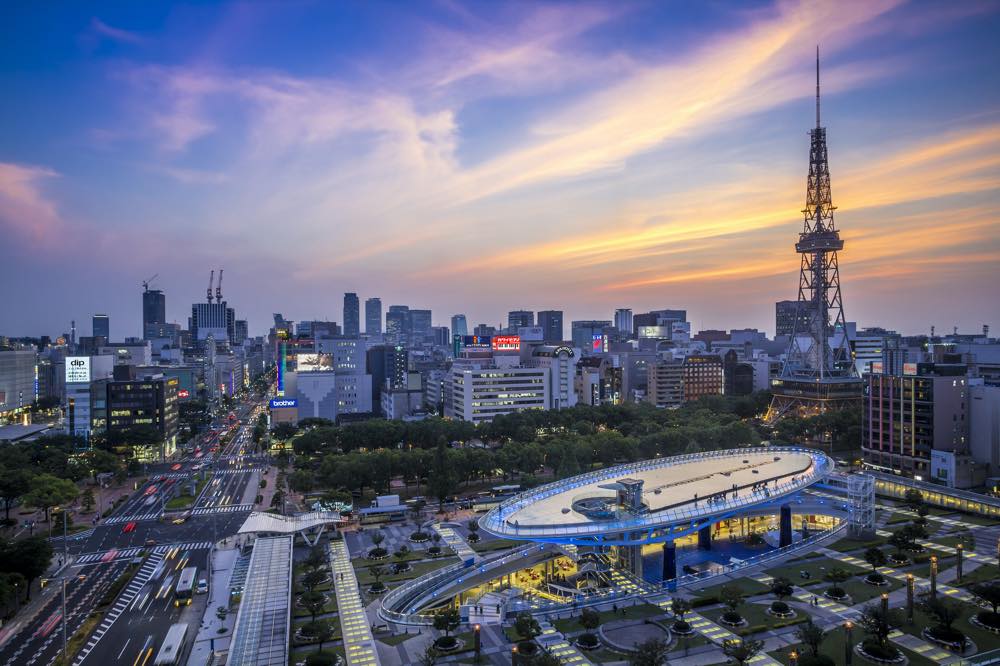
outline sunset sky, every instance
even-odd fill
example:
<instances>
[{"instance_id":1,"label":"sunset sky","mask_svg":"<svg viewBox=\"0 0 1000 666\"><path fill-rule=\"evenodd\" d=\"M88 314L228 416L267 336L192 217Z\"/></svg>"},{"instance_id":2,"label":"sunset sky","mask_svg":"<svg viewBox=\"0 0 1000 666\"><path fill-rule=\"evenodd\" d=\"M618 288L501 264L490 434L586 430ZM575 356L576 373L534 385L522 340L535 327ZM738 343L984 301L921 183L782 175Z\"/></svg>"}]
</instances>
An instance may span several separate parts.
<instances>
[{"instance_id":1,"label":"sunset sky","mask_svg":"<svg viewBox=\"0 0 1000 666\"><path fill-rule=\"evenodd\" d=\"M225 268L224 295L255 335L265 333L276 310L293 319L341 319L343 291L433 310L436 325L463 311L471 324L501 322L509 309L564 309L569 319L611 319L614 308L687 308L694 329L753 326L774 333L774 300L796 297L798 263L793 246L802 223L810 128L814 123L814 53L819 42L823 69L823 124L827 127L837 224L847 244L840 258L846 319L907 332L1000 329L1000 13L999 2L610 2L606 3L442 2L75 3L2 3L0 18L0 335L57 335L76 318L79 335L89 335L91 314L109 312L113 338L140 334L140 281L154 274L167 296L168 318L186 325L191 302L203 300L210 269Z\"/></svg>"}]
</instances>

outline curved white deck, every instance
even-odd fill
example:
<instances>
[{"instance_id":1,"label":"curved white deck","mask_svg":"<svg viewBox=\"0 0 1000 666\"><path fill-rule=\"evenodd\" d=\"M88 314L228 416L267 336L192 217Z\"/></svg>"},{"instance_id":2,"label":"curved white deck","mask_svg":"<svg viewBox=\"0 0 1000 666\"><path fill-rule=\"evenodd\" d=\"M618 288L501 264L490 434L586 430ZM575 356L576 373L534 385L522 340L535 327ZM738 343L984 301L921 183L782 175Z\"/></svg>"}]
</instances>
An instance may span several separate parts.
<instances>
[{"instance_id":1,"label":"curved white deck","mask_svg":"<svg viewBox=\"0 0 1000 666\"><path fill-rule=\"evenodd\" d=\"M486 514L480 521L482 528L490 533L507 538L563 540L640 530L654 529L683 521L691 521L739 508L767 502L809 486L825 477L833 469L832 461L822 453L806 449L770 447L711 452L651 460L597 471L545 485L512 498ZM643 481L642 501L645 509L635 513L625 513L609 518L592 518L574 510L573 502L582 497L613 497L616 491L601 487L625 478Z\"/></svg>"}]
</instances>

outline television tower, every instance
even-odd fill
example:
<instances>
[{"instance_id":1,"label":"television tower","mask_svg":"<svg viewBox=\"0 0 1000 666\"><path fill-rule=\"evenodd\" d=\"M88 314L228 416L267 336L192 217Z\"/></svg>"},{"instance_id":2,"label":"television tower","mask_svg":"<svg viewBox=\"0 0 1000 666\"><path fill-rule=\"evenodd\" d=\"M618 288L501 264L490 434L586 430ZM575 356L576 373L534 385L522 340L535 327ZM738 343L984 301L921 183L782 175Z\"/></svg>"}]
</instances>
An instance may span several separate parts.
<instances>
[{"instance_id":1,"label":"television tower","mask_svg":"<svg viewBox=\"0 0 1000 666\"><path fill-rule=\"evenodd\" d=\"M820 105L819 50L817 46L816 67L816 127L810 131L811 143L804 226L795 247L801 258L798 296L794 328L780 378L773 383L774 396L766 419L771 423L789 413L799 416L809 416L861 402L861 383L852 360L843 308L839 275L838 252L845 246L835 226L826 140L826 129L821 126Z\"/></svg>"}]
</instances>

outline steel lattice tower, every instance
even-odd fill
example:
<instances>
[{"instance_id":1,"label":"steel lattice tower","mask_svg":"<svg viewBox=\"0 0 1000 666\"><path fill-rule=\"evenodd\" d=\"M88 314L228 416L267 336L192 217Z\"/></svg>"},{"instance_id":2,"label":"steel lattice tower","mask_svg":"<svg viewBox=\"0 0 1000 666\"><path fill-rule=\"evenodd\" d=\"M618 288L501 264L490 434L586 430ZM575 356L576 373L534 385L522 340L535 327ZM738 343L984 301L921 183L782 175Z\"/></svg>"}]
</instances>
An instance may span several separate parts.
<instances>
[{"instance_id":1,"label":"steel lattice tower","mask_svg":"<svg viewBox=\"0 0 1000 666\"><path fill-rule=\"evenodd\" d=\"M817 48L816 71L816 127L810 131L811 143L804 226L795 247L801 258L798 297L794 328L780 378L773 385L774 397L766 419L771 422L788 413L805 416L845 407L860 400L861 384L851 357L840 288L838 252L845 247L834 222L830 174L827 154L826 131L820 121L819 53Z\"/></svg>"}]
</instances>

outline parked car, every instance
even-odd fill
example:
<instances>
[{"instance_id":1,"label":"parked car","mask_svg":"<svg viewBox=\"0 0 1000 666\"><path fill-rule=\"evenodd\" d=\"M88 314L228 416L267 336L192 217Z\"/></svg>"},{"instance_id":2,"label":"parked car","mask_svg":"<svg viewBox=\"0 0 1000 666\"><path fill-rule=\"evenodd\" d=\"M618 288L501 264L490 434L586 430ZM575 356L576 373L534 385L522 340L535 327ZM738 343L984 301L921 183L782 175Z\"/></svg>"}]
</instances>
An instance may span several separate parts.
<instances>
[{"instance_id":1,"label":"parked car","mask_svg":"<svg viewBox=\"0 0 1000 666\"><path fill-rule=\"evenodd\" d=\"M204 594L208 592L208 583L206 579L200 579L197 584L196 591L197 594Z\"/></svg>"}]
</instances>

